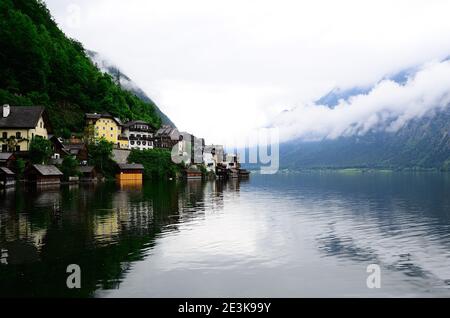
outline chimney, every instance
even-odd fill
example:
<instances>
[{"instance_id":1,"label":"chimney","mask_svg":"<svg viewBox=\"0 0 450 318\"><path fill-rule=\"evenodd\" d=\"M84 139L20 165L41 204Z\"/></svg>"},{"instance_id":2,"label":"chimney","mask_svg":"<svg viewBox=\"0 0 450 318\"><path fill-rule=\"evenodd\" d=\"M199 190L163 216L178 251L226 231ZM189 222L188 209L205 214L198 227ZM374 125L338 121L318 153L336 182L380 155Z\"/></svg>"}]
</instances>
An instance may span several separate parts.
<instances>
[{"instance_id":1,"label":"chimney","mask_svg":"<svg viewBox=\"0 0 450 318\"><path fill-rule=\"evenodd\" d=\"M10 112L10 105L8 104L4 104L3 107L3 113L2 111L3 118L5 118L9 116Z\"/></svg>"}]
</instances>

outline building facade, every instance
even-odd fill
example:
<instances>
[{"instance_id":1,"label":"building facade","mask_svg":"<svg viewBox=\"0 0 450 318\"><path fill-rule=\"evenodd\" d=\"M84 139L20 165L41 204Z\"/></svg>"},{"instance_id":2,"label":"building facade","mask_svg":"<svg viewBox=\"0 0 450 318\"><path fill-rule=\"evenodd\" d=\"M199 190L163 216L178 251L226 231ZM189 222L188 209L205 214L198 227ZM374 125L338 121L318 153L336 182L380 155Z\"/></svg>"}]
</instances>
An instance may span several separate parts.
<instances>
[{"instance_id":1,"label":"building facade","mask_svg":"<svg viewBox=\"0 0 450 318\"><path fill-rule=\"evenodd\" d=\"M48 135L51 130L50 124L46 113L44 107L36 106L11 106L6 104L2 106L0 121L0 144L2 152L15 152L28 151L31 140L36 137L41 137L48 140Z\"/></svg>"},{"instance_id":2,"label":"building facade","mask_svg":"<svg viewBox=\"0 0 450 318\"><path fill-rule=\"evenodd\" d=\"M170 151L173 147L173 146L177 145L180 140L180 133L177 128L172 127L167 125L163 125L155 134L154 139L154 146L157 148L169 149Z\"/></svg>"},{"instance_id":3,"label":"building facade","mask_svg":"<svg viewBox=\"0 0 450 318\"><path fill-rule=\"evenodd\" d=\"M85 115L86 123L86 135L90 142L96 142L102 138L109 142L113 143L116 147L120 147L119 141L122 131L122 124L119 119L115 117L108 113L99 114L95 113L89 113Z\"/></svg>"},{"instance_id":4,"label":"building facade","mask_svg":"<svg viewBox=\"0 0 450 318\"><path fill-rule=\"evenodd\" d=\"M122 133L122 137L126 140L128 140L128 149L136 149L140 150L153 149L154 147L154 141L153 141L155 130L152 125L146 122L142 121L131 121L123 125Z\"/></svg>"}]
</instances>

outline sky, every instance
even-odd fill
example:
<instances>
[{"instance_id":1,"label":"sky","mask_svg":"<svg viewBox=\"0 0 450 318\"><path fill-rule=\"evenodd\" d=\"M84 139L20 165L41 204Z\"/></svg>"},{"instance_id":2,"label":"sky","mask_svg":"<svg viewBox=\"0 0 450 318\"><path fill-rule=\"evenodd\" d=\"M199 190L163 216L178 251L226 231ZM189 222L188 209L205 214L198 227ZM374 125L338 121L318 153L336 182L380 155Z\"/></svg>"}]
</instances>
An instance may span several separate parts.
<instances>
[{"instance_id":1,"label":"sky","mask_svg":"<svg viewBox=\"0 0 450 318\"><path fill-rule=\"evenodd\" d=\"M286 140L294 138L327 138L364 132L386 120L385 129L395 130L409 119L441 106L447 101L450 84L448 62L440 62L450 54L450 1L426 0L389 1L333 0L298 1L278 0L188 0L45 0L56 21L67 35L82 42L86 49L97 51L115 64L138 84L176 124L182 130L206 138L207 143L225 143L247 136L260 127L278 127L282 138ZM331 109L313 103L334 88L349 88L354 87L374 87L367 95L358 96ZM380 81L385 77L410 67L418 67L419 71L410 78L404 87L389 81ZM441 83L437 89L432 84Z\"/></svg>"}]
</instances>

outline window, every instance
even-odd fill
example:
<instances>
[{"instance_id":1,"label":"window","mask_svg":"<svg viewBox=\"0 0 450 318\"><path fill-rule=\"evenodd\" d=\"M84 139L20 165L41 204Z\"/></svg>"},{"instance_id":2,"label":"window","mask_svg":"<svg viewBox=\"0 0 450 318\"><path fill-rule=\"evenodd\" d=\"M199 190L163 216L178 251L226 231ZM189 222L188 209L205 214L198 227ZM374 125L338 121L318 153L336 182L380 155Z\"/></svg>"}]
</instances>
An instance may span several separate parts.
<instances>
[{"instance_id":1,"label":"window","mask_svg":"<svg viewBox=\"0 0 450 318\"><path fill-rule=\"evenodd\" d=\"M113 134L109 135L112 137L110 138L113 138Z\"/></svg>"},{"instance_id":2,"label":"window","mask_svg":"<svg viewBox=\"0 0 450 318\"><path fill-rule=\"evenodd\" d=\"M111 131L115 130L113 129L115 128L111 127Z\"/></svg>"},{"instance_id":3,"label":"window","mask_svg":"<svg viewBox=\"0 0 450 318\"><path fill-rule=\"evenodd\" d=\"M141 142L139 141L137 141L137 145L140 146L141 144Z\"/></svg>"},{"instance_id":4,"label":"window","mask_svg":"<svg viewBox=\"0 0 450 318\"><path fill-rule=\"evenodd\" d=\"M16 139L21 139L21 132L16 132Z\"/></svg>"},{"instance_id":5,"label":"window","mask_svg":"<svg viewBox=\"0 0 450 318\"><path fill-rule=\"evenodd\" d=\"M2 134L2 138L5 139L7 139L7 132L3 132Z\"/></svg>"},{"instance_id":6,"label":"window","mask_svg":"<svg viewBox=\"0 0 450 318\"><path fill-rule=\"evenodd\" d=\"M142 144L144 146L146 146L146 141L143 141Z\"/></svg>"},{"instance_id":7,"label":"window","mask_svg":"<svg viewBox=\"0 0 450 318\"><path fill-rule=\"evenodd\" d=\"M15 151L17 152L20 152L21 150L20 145L18 145L15 147Z\"/></svg>"},{"instance_id":8,"label":"window","mask_svg":"<svg viewBox=\"0 0 450 318\"><path fill-rule=\"evenodd\" d=\"M130 144L133 145L136 143L134 141L130 141Z\"/></svg>"},{"instance_id":9,"label":"window","mask_svg":"<svg viewBox=\"0 0 450 318\"><path fill-rule=\"evenodd\" d=\"M7 150L7 146L8 145L4 144L2 146L2 152L7 152L8 148Z\"/></svg>"},{"instance_id":10,"label":"window","mask_svg":"<svg viewBox=\"0 0 450 318\"><path fill-rule=\"evenodd\" d=\"M43 122L41 120L40 124L40 128L43 128Z\"/></svg>"}]
</instances>

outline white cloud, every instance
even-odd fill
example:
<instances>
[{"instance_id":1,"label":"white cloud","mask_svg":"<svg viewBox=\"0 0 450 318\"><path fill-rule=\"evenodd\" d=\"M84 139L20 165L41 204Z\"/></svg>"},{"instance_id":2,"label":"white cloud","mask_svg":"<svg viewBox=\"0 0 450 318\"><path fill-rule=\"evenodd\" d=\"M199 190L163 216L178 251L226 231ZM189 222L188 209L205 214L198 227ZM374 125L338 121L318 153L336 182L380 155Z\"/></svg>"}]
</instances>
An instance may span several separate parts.
<instances>
[{"instance_id":1,"label":"white cloud","mask_svg":"<svg viewBox=\"0 0 450 318\"><path fill-rule=\"evenodd\" d=\"M338 105L333 108L323 105L313 104L305 104L283 113L273 123L281 129L281 138L285 140L300 138L307 140L314 140L326 138L332 139L342 136L364 134L371 130L379 130L396 131L411 119L420 117L433 111L450 106L450 61L427 63L412 76L408 80L403 86L391 80L384 80L380 82L368 93L354 96L347 100L340 100Z\"/></svg>"},{"instance_id":2,"label":"white cloud","mask_svg":"<svg viewBox=\"0 0 450 318\"><path fill-rule=\"evenodd\" d=\"M280 110L314 100L334 87L349 87L357 85L370 85L387 74L434 59L440 59L450 54L450 18L450 2L445 0L419 1L404 0L392 1L329 0L309 1L270 0L223 1L201 0L162 0L158 1L136 0L45 0L56 20L67 34L80 40L86 48L98 51L120 66L182 129L207 138L209 142L221 142L230 125L237 135L270 122L270 118ZM81 7L79 28L71 26L67 7L74 2ZM219 120L213 121L211 114L217 114L224 109Z\"/></svg>"}]
</instances>

